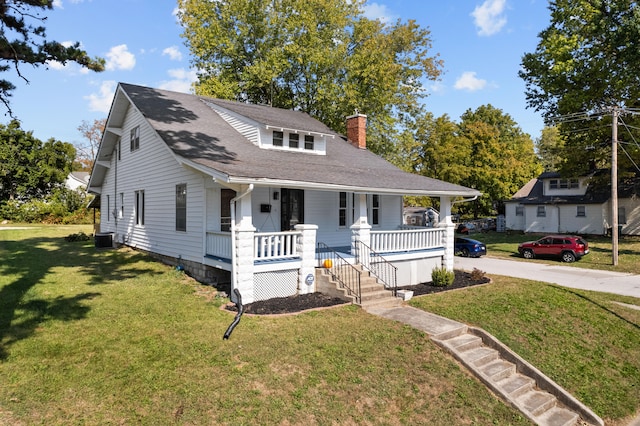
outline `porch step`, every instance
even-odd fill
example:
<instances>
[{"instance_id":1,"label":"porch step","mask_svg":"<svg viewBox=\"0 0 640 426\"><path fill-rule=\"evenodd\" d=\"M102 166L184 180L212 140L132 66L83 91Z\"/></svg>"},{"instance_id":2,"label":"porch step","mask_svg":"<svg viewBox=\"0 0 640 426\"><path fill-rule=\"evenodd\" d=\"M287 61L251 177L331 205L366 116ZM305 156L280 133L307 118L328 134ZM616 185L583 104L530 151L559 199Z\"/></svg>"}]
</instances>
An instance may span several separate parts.
<instances>
[{"instance_id":1,"label":"porch step","mask_svg":"<svg viewBox=\"0 0 640 426\"><path fill-rule=\"evenodd\" d=\"M515 363L505 359L505 355L509 360L514 354L510 351L508 355L498 346L488 347L480 336L465 327L459 329L459 333L455 334L432 336L435 342L449 351L492 390L521 412L534 423L541 426L572 426L577 425L580 418L578 411L570 409L559 402L556 396L538 387L536 383L536 373L532 377L519 370Z\"/></svg>"}]
</instances>

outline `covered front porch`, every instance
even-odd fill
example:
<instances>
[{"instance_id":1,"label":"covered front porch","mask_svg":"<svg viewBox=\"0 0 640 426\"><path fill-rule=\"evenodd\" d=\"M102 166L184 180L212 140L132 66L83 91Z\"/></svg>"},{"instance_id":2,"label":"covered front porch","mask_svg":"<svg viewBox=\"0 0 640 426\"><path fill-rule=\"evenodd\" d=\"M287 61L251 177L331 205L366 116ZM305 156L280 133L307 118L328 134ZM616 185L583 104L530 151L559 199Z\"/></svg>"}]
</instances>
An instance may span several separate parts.
<instances>
[{"instance_id":1,"label":"covered front porch","mask_svg":"<svg viewBox=\"0 0 640 426\"><path fill-rule=\"evenodd\" d=\"M355 223L345 230L347 244L337 244L323 241L319 232L319 225L306 223L295 225L292 231L258 232L253 225L250 200L238 199L239 220L232 220L231 231L206 231L204 254L204 261L206 265L230 271L232 276L232 288L237 288L241 292L244 304L275 297L284 297L296 294L313 293L315 289L315 268L324 267L329 252L335 253L348 264L367 266L383 263L391 265L393 279L388 276L379 278L392 281L391 286L411 285L429 281L433 267L443 267L453 270L453 251L454 225L451 221L450 209L451 204L448 198L441 199L442 215L437 227L431 228L408 226L400 223L393 229L375 229L368 223L365 197L363 193Z\"/></svg>"}]
</instances>

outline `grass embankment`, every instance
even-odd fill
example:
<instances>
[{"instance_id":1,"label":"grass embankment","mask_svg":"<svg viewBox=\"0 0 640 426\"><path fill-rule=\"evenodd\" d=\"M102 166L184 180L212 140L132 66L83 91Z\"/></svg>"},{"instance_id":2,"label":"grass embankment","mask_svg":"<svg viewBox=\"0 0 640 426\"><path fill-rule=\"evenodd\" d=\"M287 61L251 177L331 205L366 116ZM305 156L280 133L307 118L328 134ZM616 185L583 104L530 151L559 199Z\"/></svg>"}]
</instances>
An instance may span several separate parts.
<instances>
[{"instance_id":1,"label":"grass embankment","mask_svg":"<svg viewBox=\"0 0 640 426\"><path fill-rule=\"evenodd\" d=\"M0 230L0 423L29 425L108 424L307 424L441 424L530 424L522 416L496 398L420 332L409 327L372 316L354 306L281 317L244 317L228 341L221 338L234 316L218 308L228 299L216 298L211 288L198 285L181 273L130 250L96 250L91 241L68 243L62 237L86 228L38 227L27 230ZM564 289L535 282L498 277L487 286L414 299L416 306L485 328L578 397L614 425L640 408L640 314L610 301L640 304L637 299Z\"/></svg>"},{"instance_id":2,"label":"grass embankment","mask_svg":"<svg viewBox=\"0 0 640 426\"><path fill-rule=\"evenodd\" d=\"M131 250L95 250L91 241L68 243L62 237L78 231L69 227L39 227L28 230L0 230L0 421L10 425L129 424L157 425L176 424L204 425L217 424L250 425L377 424L504 424L523 425L529 423L518 413L497 399L418 330L374 317L357 308L348 307L275 318L245 316L228 341L221 338L234 316L218 308L228 300L215 298L209 287L199 286L182 274Z\"/></svg>"}]
</instances>

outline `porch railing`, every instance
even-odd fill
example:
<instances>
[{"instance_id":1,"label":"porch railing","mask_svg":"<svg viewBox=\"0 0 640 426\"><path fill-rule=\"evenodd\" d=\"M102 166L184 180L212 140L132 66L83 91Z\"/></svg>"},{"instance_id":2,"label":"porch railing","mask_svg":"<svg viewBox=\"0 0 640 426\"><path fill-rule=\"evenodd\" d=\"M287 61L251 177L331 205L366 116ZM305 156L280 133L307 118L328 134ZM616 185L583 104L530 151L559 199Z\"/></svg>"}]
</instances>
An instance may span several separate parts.
<instances>
[{"instance_id":1,"label":"porch railing","mask_svg":"<svg viewBox=\"0 0 640 426\"><path fill-rule=\"evenodd\" d=\"M226 259L231 259L232 256L231 251L231 232L211 231L206 231L206 255Z\"/></svg>"},{"instance_id":2,"label":"porch railing","mask_svg":"<svg viewBox=\"0 0 640 426\"><path fill-rule=\"evenodd\" d=\"M254 233L254 260L286 259L292 259L300 257L297 250L297 240L303 233L296 231L284 231L286 232Z\"/></svg>"},{"instance_id":3,"label":"porch railing","mask_svg":"<svg viewBox=\"0 0 640 426\"><path fill-rule=\"evenodd\" d=\"M254 260L293 259L300 257L297 250L297 238L302 234L297 231L286 231L288 232L254 233ZM231 233L219 231L206 231L206 255L226 259L231 259L232 255Z\"/></svg>"},{"instance_id":4,"label":"porch railing","mask_svg":"<svg viewBox=\"0 0 640 426\"><path fill-rule=\"evenodd\" d=\"M361 271L341 256L334 250L322 242L317 242L317 255L326 271L328 271L334 280L337 281L340 287L346 289L347 293L355 298L355 304L361 304Z\"/></svg>"},{"instance_id":5,"label":"porch railing","mask_svg":"<svg viewBox=\"0 0 640 426\"><path fill-rule=\"evenodd\" d=\"M381 282L384 284L385 288L392 291L394 296L396 296L397 288L397 267L392 264L381 255L359 240L356 244L356 262L360 264Z\"/></svg>"},{"instance_id":6,"label":"porch railing","mask_svg":"<svg viewBox=\"0 0 640 426\"><path fill-rule=\"evenodd\" d=\"M371 231L371 249L376 252L381 253L400 252L431 249L444 247L444 239L446 230L443 228L411 228L409 229L404 229L388 231Z\"/></svg>"}]
</instances>

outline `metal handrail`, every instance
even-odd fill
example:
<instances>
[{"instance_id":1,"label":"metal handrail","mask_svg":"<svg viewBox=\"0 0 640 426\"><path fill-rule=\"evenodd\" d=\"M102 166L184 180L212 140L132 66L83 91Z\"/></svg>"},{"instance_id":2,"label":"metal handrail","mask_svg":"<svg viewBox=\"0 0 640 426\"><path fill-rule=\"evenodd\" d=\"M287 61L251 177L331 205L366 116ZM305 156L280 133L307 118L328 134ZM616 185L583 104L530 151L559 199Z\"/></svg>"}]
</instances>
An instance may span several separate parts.
<instances>
[{"instance_id":1,"label":"metal handrail","mask_svg":"<svg viewBox=\"0 0 640 426\"><path fill-rule=\"evenodd\" d=\"M361 304L361 271L342 257L334 250L322 242L317 242L317 253L323 267L330 273L331 277L339 283L340 287L346 289L349 295L354 297L357 304Z\"/></svg>"},{"instance_id":2,"label":"metal handrail","mask_svg":"<svg viewBox=\"0 0 640 426\"><path fill-rule=\"evenodd\" d=\"M397 267L387 260L380 254L373 250L367 245L361 241L357 241L355 257L357 263L361 264L363 268L367 270L381 282L383 283L386 289L390 289L395 297L397 294Z\"/></svg>"}]
</instances>

